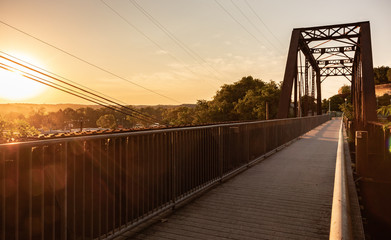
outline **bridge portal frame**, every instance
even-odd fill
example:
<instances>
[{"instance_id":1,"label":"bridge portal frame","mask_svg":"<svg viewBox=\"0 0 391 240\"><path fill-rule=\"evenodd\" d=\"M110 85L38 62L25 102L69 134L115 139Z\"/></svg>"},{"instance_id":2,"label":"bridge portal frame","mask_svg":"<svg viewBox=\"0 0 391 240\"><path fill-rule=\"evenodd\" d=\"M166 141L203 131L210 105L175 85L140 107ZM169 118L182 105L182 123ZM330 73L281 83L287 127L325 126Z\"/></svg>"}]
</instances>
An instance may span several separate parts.
<instances>
[{"instance_id":1,"label":"bridge portal frame","mask_svg":"<svg viewBox=\"0 0 391 240\"><path fill-rule=\"evenodd\" d=\"M317 115L322 114L321 105L321 84L326 78L334 76L345 76L351 83L351 92L354 111L354 115L357 126L365 126L368 121L374 121L377 119L375 90L373 76L373 66L371 42L370 29L370 22L363 22L353 23L293 29L288 54L278 111L277 118L287 118L289 113L293 87L294 91L294 116L298 117L297 108L297 104L298 63L297 59L300 50L312 68L315 75L316 89ZM327 47L323 47L319 48L320 45L330 42L331 40L334 45ZM346 54L354 51L354 58ZM320 41L324 42L312 46ZM306 81L304 85L309 86ZM308 77L304 78L307 81Z\"/></svg>"}]
</instances>

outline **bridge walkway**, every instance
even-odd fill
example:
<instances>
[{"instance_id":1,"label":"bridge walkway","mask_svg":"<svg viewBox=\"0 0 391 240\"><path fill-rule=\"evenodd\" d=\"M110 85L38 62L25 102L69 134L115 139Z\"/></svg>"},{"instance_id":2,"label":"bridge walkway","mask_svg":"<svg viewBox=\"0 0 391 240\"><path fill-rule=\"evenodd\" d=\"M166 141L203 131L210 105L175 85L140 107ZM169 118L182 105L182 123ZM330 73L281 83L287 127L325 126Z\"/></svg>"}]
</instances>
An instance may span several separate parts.
<instances>
[{"instance_id":1,"label":"bridge walkway","mask_svg":"<svg viewBox=\"0 0 391 240\"><path fill-rule=\"evenodd\" d=\"M332 120L325 123L304 135L297 141L251 168L213 189L182 208L175 211L169 216L141 232L135 234L130 232L122 235L122 239L329 239L329 234L336 154L337 149L340 120Z\"/></svg>"}]
</instances>

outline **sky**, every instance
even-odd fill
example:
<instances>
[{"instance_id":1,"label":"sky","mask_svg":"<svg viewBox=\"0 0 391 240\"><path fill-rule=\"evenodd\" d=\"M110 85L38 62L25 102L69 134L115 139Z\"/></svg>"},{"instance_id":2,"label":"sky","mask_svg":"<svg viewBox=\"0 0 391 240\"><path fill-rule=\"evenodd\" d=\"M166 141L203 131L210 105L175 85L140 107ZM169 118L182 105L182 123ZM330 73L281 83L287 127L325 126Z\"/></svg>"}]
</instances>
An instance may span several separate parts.
<instances>
[{"instance_id":1,"label":"sky","mask_svg":"<svg viewBox=\"0 0 391 240\"><path fill-rule=\"evenodd\" d=\"M0 0L0 51L26 61L72 81L128 104L135 105L148 105L194 103L200 99L210 100L223 84L230 84L250 75L261 80L280 82L283 78L292 28L317 26L365 21L370 21L371 27L373 58L374 66L391 66L391 29L389 25L391 21L391 1L385 0L326 1L304 0L288 1L276 0L272 1L256 0L167 0L163 1L149 0L71 0L63 1L41 0ZM86 101L54 89L34 85L27 82L19 82L15 77L14 82L18 89L25 89L25 93L17 94L5 87L0 87L0 103L17 102L54 104L59 103L87 103ZM342 78L329 78L322 83L322 98L327 98L337 93L339 87L350 82ZM0 73L0 82L4 86L10 83L8 75Z\"/></svg>"}]
</instances>

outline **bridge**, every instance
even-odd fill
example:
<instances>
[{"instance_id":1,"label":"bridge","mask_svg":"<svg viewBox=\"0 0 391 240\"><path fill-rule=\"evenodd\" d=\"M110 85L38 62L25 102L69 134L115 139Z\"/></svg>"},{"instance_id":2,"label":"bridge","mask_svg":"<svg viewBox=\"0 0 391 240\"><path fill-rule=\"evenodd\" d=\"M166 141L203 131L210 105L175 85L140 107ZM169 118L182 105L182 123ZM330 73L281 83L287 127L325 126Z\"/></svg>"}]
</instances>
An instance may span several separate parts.
<instances>
[{"instance_id":1,"label":"bridge","mask_svg":"<svg viewBox=\"0 0 391 240\"><path fill-rule=\"evenodd\" d=\"M355 181L388 183L387 172L390 155L385 145L387 137L378 134L381 127L376 121L375 104L369 22L296 29L293 30L280 101L278 119L274 120L221 124L49 139L0 145L0 239L253 239L364 239L362 220L356 190ZM330 115L322 115L320 106L322 81L331 76L346 76L352 83L354 119L341 124L341 119L330 119ZM346 139L356 135L355 170L360 178L354 180ZM305 106L301 93L316 100L316 109L311 105ZM316 41L343 43L320 48ZM301 63L300 55L304 55L305 64ZM294 92L291 107L292 87ZM380 153L375 156L374 149Z\"/></svg>"}]
</instances>

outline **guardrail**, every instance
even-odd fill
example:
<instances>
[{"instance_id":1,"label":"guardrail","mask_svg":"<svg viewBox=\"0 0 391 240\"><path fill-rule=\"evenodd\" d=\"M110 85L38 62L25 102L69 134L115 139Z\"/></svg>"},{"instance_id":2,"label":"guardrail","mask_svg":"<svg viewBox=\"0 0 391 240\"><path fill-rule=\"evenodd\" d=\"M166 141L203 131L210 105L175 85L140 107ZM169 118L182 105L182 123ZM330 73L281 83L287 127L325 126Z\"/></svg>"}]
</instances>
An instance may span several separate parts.
<instances>
[{"instance_id":1,"label":"guardrail","mask_svg":"<svg viewBox=\"0 0 391 240\"><path fill-rule=\"evenodd\" d=\"M78 239L109 238L133 227L151 217L173 207L179 202L217 183L226 177L260 159L263 155L292 140L328 120L328 115L311 117L194 127L77 137L5 144L0 144L0 239Z\"/></svg>"},{"instance_id":2,"label":"guardrail","mask_svg":"<svg viewBox=\"0 0 391 240\"><path fill-rule=\"evenodd\" d=\"M335 174L334 187L331 218L329 239L335 240L338 239L353 239L352 234L352 229L351 225L349 200L348 191L347 175L345 159L343 131L343 122L342 120L339 132L338 144L336 162Z\"/></svg>"}]
</instances>

